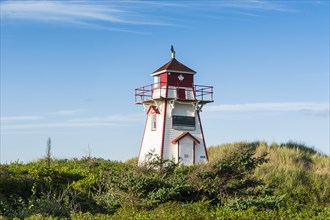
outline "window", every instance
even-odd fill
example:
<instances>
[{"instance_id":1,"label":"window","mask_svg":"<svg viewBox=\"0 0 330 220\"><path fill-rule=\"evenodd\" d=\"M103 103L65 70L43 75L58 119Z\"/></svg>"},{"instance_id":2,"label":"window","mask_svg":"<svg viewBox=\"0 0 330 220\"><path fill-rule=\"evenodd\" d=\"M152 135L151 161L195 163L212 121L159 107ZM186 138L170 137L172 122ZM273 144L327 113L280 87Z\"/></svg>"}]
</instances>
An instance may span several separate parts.
<instances>
[{"instance_id":1,"label":"window","mask_svg":"<svg viewBox=\"0 0 330 220\"><path fill-rule=\"evenodd\" d=\"M154 88L158 88L159 86L160 78L159 74L158 76L154 76Z\"/></svg>"},{"instance_id":2,"label":"window","mask_svg":"<svg viewBox=\"0 0 330 220\"><path fill-rule=\"evenodd\" d=\"M151 117L151 129L152 131L156 131L157 127L157 115L156 114L152 114Z\"/></svg>"},{"instance_id":3,"label":"window","mask_svg":"<svg viewBox=\"0 0 330 220\"><path fill-rule=\"evenodd\" d=\"M207 158L204 156L200 156L200 158Z\"/></svg>"},{"instance_id":4,"label":"window","mask_svg":"<svg viewBox=\"0 0 330 220\"><path fill-rule=\"evenodd\" d=\"M188 154L184 154L184 158L189 158L189 155Z\"/></svg>"},{"instance_id":5,"label":"window","mask_svg":"<svg viewBox=\"0 0 330 220\"><path fill-rule=\"evenodd\" d=\"M195 121L196 121L195 117L188 116L184 116L174 115L172 117L172 127L173 129L184 130L195 130Z\"/></svg>"}]
</instances>

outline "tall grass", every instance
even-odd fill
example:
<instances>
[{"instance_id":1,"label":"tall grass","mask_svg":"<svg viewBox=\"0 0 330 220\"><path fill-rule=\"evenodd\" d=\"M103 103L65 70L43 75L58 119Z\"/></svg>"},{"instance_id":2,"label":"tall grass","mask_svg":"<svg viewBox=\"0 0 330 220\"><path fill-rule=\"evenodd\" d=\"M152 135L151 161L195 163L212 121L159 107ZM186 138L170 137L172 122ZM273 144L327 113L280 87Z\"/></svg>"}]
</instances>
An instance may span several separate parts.
<instances>
[{"instance_id":1,"label":"tall grass","mask_svg":"<svg viewBox=\"0 0 330 220\"><path fill-rule=\"evenodd\" d=\"M313 149L301 143L291 142L281 144L273 143L269 145L265 142L239 142L209 147L209 155L210 161L226 157L244 147L248 146L256 150L256 156L267 153L268 162L257 168L254 173L256 177L262 179L267 186L273 188L275 194L280 195L285 194L287 198L293 202L299 202L302 204L313 204L328 207L330 206L330 157L319 153Z\"/></svg>"}]
</instances>

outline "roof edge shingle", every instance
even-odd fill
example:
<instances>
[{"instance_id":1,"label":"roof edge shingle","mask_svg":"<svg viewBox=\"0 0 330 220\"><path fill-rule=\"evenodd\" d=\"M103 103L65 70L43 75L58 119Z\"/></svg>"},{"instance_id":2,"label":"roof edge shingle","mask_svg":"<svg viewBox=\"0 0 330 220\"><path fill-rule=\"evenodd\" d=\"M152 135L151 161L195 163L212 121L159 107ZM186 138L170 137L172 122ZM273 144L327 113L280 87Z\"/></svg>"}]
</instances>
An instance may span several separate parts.
<instances>
[{"instance_id":1,"label":"roof edge shingle","mask_svg":"<svg viewBox=\"0 0 330 220\"><path fill-rule=\"evenodd\" d=\"M152 73L152 74L166 72L168 70L178 72L188 73L192 73L194 74L197 72L195 71L181 63L177 60L174 58L171 59L171 60L162 66Z\"/></svg>"}]
</instances>

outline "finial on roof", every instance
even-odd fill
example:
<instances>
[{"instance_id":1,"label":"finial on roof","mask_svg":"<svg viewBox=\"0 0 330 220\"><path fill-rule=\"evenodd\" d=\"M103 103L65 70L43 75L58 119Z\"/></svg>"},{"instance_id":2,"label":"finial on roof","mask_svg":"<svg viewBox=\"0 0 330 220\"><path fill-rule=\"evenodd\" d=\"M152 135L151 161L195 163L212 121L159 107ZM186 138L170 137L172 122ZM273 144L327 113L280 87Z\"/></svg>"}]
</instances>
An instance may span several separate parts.
<instances>
[{"instance_id":1,"label":"finial on roof","mask_svg":"<svg viewBox=\"0 0 330 220\"><path fill-rule=\"evenodd\" d=\"M172 59L175 58L175 51L173 45L171 45Z\"/></svg>"}]
</instances>

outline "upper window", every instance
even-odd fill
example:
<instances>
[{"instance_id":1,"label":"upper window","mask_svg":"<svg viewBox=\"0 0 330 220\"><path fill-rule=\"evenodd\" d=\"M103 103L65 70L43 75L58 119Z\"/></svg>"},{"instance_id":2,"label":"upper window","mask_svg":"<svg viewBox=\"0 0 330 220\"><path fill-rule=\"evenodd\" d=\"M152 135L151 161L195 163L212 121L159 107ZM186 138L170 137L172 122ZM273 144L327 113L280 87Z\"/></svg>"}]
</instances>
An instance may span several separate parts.
<instances>
[{"instance_id":1,"label":"upper window","mask_svg":"<svg viewBox=\"0 0 330 220\"><path fill-rule=\"evenodd\" d=\"M152 114L151 117L151 130L154 131L157 129L157 115L156 114Z\"/></svg>"},{"instance_id":2,"label":"upper window","mask_svg":"<svg viewBox=\"0 0 330 220\"><path fill-rule=\"evenodd\" d=\"M159 87L160 77L159 75L155 76L154 77L154 88L155 88Z\"/></svg>"}]
</instances>

